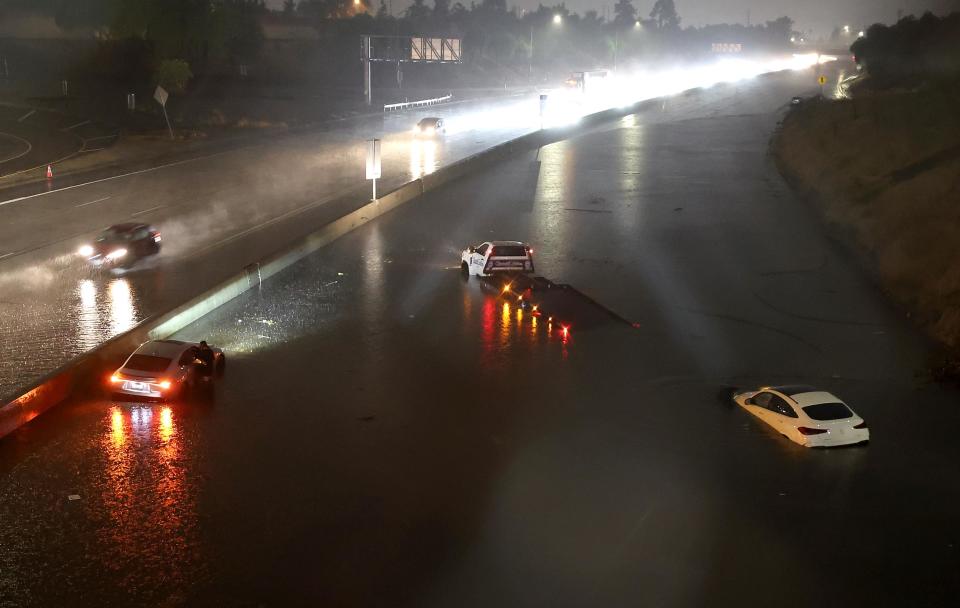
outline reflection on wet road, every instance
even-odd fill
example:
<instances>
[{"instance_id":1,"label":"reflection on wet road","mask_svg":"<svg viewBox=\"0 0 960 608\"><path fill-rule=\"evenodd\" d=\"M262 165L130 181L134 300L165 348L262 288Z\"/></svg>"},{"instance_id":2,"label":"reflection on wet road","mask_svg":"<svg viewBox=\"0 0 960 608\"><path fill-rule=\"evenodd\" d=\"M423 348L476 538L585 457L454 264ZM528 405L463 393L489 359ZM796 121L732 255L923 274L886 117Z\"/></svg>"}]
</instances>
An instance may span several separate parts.
<instances>
[{"instance_id":1,"label":"reflection on wet road","mask_svg":"<svg viewBox=\"0 0 960 608\"><path fill-rule=\"evenodd\" d=\"M66 444L57 437L26 458L27 469L34 463L43 470L4 469L4 481L0 497L0 512L7 524L0 529L0 546L4 546L0 563L0 605L90 605L85 590L94 581L110 581L97 592L96 604L129 602L133 598L152 598L151 602L181 602L190 585L194 585L208 568L202 552L197 500L199 496L198 446L184 437L181 428L182 405L108 403L98 402L95 406L76 410L67 416L67 425L80 422L84 431ZM195 425L198 411L187 415ZM2 446L8 457L11 446Z\"/></svg>"}]
</instances>

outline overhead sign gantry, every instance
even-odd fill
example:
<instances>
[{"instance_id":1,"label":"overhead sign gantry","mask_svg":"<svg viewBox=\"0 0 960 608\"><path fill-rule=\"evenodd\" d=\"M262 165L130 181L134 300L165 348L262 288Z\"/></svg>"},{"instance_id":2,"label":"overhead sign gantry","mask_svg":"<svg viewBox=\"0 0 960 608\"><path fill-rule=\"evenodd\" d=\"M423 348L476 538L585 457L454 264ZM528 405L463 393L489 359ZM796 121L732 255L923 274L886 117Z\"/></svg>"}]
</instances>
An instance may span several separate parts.
<instances>
[{"instance_id":1,"label":"overhead sign gantry","mask_svg":"<svg viewBox=\"0 0 960 608\"><path fill-rule=\"evenodd\" d=\"M364 70L364 89L366 104L371 106L372 98L372 85L371 81L372 63L396 63L399 76L401 63L462 63L461 40L457 38L416 37L383 35L362 35L362 59Z\"/></svg>"}]
</instances>

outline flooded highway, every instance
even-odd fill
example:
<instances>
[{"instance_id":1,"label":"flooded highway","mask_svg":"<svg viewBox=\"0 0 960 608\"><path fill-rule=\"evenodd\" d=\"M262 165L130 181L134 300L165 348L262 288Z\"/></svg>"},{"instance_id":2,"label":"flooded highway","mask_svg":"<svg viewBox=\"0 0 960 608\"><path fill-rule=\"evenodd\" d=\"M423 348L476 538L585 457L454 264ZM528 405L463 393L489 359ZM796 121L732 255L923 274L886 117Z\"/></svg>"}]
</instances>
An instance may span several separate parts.
<instances>
[{"instance_id":1,"label":"flooded highway","mask_svg":"<svg viewBox=\"0 0 960 608\"><path fill-rule=\"evenodd\" d=\"M0 560L0 605L344 605L439 606L648 605L945 605L958 589L958 448L954 439L957 392L917 378L932 348L825 232L815 212L788 190L765 151L780 110L800 84L784 78L740 89L738 105L720 104L703 113L649 121L641 114L492 166L364 226L182 331L177 338L205 339L227 351L230 365L213 402L123 404L94 395L55 408L0 444ZM807 382L840 395L870 423L870 445L814 451L795 445L728 401L730 387L783 382ZM521 239L534 246L537 272L558 287L519 294L459 273L461 249L492 239ZM90 304L111 322L114 287L107 281Z\"/></svg>"},{"instance_id":2,"label":"flooded highway","mask_svg":"<svg viewBox=\"0 0 960 608\"><path fill-rule=\"evenodd\" d=\"M378 186L381 193L460 159L539 128L537 100L520 97L481 103L468 103L416 112L360 119L328 131L277 138L275 142L216 153L193 160L47 192L7 192L0 203L0 355L0 395L6 395L149 316L170 308L323 224L354 209L370 196L370 184L364 180L364 139L383 137L383 177ZM107 225L124 221L144 222L157 227L163 235L163 251L119 276L91 270L76 252ZM637 120L654 123L743 111L742 105L768 85L763 77L670 98L661 106L638 115ZM415 138L410 130L418 117L437 113L446 117L447 131L443 138ZM809 69L772 76L801 92L809 88Z\"/></svg>"}]
</instances>

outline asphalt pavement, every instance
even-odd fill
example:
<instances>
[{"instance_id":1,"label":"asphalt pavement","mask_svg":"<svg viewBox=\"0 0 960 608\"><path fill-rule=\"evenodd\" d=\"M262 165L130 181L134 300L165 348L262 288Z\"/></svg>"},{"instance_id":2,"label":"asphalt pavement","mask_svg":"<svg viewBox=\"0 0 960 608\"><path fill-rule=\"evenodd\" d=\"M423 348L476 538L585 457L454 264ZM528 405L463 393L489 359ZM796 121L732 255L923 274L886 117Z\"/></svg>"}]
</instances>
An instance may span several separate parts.
<instances>
[{"instance_id":1,"label":"asphalt pavement","mask_svg":"<svg viewBox=\"0 0 960 608\"><path fill-rule=\"evenodd\" d=\"M489 168L364 226L181 332L182 338L207 339L228 352L227 374L213 401L147 405L109 402L95 396L58 407L0 442L0 595L1 605L372 605L461 606L946 605L958 590L956 392L916 377L933 348L883 296L863 271L827 235L816 214L784 184L767 153L767 141L786 100L807 86L801 75L768 78L701 92ZM777 435L724 397L731 387L780 382L809 382L844 397L871 425L870 445L810 451ZM557 287L523 294L541 308L539 317L496 285L459 275L459 249L490 239L526 239L535 249L537 272Z\"/></svg>"}]
</instances>

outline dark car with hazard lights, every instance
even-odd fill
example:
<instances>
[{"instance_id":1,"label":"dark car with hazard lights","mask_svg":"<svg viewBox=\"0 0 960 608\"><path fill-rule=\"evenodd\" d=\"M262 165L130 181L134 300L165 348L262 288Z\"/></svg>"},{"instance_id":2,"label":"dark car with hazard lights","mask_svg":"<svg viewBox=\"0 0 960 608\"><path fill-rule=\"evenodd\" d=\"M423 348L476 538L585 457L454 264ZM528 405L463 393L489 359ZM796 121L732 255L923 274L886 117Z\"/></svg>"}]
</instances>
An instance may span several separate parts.
<instances>
[{"instance_id":1,"label":"dark car with hazard lights","mask_svg":"<svg viewBox=\"0 0 960 608\"><path fill-rule=\"evenodd\" d=\"M115 398L137 398L172 401L189 395L198 388L211 388L214 381L224 375L227 358L221 349L213 348L209 351L211 364L207 366L200 353L201 344L177 340L152 340L141 345L109 378L109 390Z\"/></svg>"},{"instance_id":2,"label":"dark car with hazard lights","mask_svg":"<svg viewBox=\"0 0 960 608\"><path fill-rule=\"evenodd\" d=\"M467 276L491 277L495 275L515 273L534 273L533 249L525 243L517 241L491 241L470 247L463 251L461 257L461 270Z\"/></svg>"},{"instance_id":3,"label":"dark car with hazard lights","mask_svg":"<svg viewBox=\"0 0 960 608\"><path fill-rule=\"evenodd\" d=\"M112 225L101 232L92 243L84 245L80 248L78 253L87 259L90 264L99 268L129 268L142 259L157 255L161 251L161 232L148 224L131 222Z\"/></svg>"}]
</instances>

